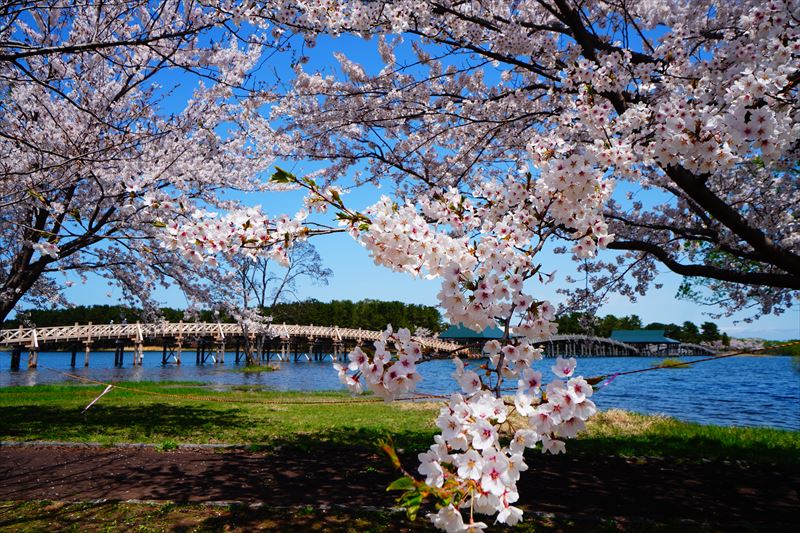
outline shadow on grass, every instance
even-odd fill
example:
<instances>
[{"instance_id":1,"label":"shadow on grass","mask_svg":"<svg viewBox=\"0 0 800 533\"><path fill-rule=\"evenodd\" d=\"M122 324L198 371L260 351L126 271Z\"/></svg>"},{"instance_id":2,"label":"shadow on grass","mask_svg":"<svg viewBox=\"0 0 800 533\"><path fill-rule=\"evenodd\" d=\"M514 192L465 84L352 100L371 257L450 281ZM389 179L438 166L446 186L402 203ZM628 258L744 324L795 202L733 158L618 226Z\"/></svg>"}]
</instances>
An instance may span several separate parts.
<instances>
[{"instance_id":1,"label":"shadow on grass","mask_svg":"<svg viewBox=\"0 0 800 533\"><path fill-rule=\"evenodd\" d=\"M768 434L760 438L756 436L742 436L736 438L729 435L687 431L685 434L655 434L609 436L585 435L568 443L569 452L590 455L619 455L629 457L661 457L677 461L716 460L741 460L757 464L772 463L791 465L800 465L800 446L796 437L791 437L774 439Z\"/></svg>"},{"instance_id":2,"label":"shadow on grass","mask_svg":"<svg viewBox=\"0 0 800 533\"><path fill-rule=\"evenodd\" d=\"M437 531L426 519L421 518L411 523L402 512L393 512L389 510L346 510L337 508L324 510L312 505L307 505L293 510L261 508L232 507L228 512L208 518L199 524L200 530L215 531L228 531L232 530L249 531L263 530L293 533L300 531L350 532L432 532Z\"/></svg>"},{"instance_id":3,"label":"shadow on grass","mask_svg":"<svg viewBox=\"0 0 800 533\"><path fill-rule=\"evenodd\" d=\"M0 502L0 531L83 530L88 523L102 531L169 531L173 532L260 531L296 532L300 531L351 532L431 532L436 531L424 517L412 523L400 512L388 510L364 510L320 509L314 506L304 506L292 509L280 509L265 507L252 508L243 506L215 507L201 505L149 504L126 504L117 502L89 503L66 503L43 501L30 502Z\"/></svg>"},{"instance_id":4,"label":"shadow on grass","mask_svg":"<svg viewBox=\"0 0 800 533\"><path fill-rule=\"evenodd\" d=\"M343 425L333 427L302 429L288 432L283 426L283 411L267 409L257 412L230 407L149 403L140 405L95 405L83 416L79 407L41 405L20 405L7 408L0 420L0 439L23 440L80 441L97 441L108 444L117 442L186 443L218 442L251 445L251 451L268 450L278 446L291 447L300 451L311 450L320 445L353 446L376 448L379 440L391 437L397 447L415 451L424 451L432 441L434 430L407 430L399 426L393 431L385 420L371 427Z\"/></svg>"},{"instance_id":5,"label":"shadow on grass","mask_svg":"<svg viewBox=\"0 0 800 533\"><path fill-rule=\"evenodd\" d=\"M95 405L84 415L80 414L84 405L43 405L7 405L0 420L0 439L23 440L96 441L109 444L114 442L187 443L216 442L251 445L251 451L267 451L277 446L310 452L320 446L356 446L375 450L379 440L391 437L397 447L415 454L428 448L433 441L434 428L421 428L415 423L406 424L400 411L396 423L389 412L376 412L374 419L362 414L360 420L351 422L345 415L334 418L331 410L297 412L268 407L255 409L224 405L157 403ZM640 434L585 434L568 444L569 451L592 455L650 456L672 458L676 460L719 459L743 460L755 463L800 464L800 433L768 429L745 429L666 424Z\"/></svg>"},{"instance_id":6,"label":"shadow on grass","mask_svg":"<svg viewBox=\"0 0 800 533\"><path fill-rule=\"evenodd\" d=\"M214 429L234 427L247 421L233 409L225 410L198 407L153 403L140 406L94 406L85 414L81 414L82 407L59 407L43 405L22 405L7 408L0 422L0 438L37 440L91 441L100 438L102 442L149 441L154 437L185 438L194 436L213 435Z\"/></svg>"}]
</instances>

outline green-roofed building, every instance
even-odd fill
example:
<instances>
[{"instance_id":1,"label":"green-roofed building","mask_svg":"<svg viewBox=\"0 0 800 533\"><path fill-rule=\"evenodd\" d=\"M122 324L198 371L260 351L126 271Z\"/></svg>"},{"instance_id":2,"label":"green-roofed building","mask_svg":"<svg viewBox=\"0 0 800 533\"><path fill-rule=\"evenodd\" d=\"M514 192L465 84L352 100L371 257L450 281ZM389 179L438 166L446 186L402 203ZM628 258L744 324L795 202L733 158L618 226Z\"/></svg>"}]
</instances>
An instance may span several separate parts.
<instances>
[{"instance_id":1,"label":"green-roofed building","mask_svg":"<svg viewBox=\"0 0 800 533\"><path fill-rule=\"evenodd\" d=\"M503 338L503 331L497 327L487 327L481 332L477 332L467 327L461 324L451 326L447 329L439 334L439 338L459 342L471 342L486 341L494 339L499 339Z\"/></svg>"},{"instance_id":2,"label":"green-roofed building","mask_svg":"<svg viewBox=\"0 0 800 533\"><path fill-rule=\"evenodd\" d=\"M637 347L643 355L648 352L660 352L673 347L677 349L681 343L680 341L666 337L665 330L649 330L639 329L637 330L613 330L610 337L613 340Z\"/></svg>"}]
</instances>

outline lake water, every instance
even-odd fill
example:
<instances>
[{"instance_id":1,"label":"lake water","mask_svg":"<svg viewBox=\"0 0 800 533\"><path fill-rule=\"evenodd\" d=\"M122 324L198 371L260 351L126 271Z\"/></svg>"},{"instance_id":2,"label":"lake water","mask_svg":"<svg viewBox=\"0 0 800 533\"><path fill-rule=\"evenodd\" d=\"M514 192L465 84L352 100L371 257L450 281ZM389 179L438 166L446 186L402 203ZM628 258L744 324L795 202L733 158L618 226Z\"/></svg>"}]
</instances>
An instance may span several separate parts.
<instances>
[{"instance_id":1,"label":"lake water","mask_svg":"<svg viewBox=\"0 0 800 533\"><path fill-rule=\"evenodd\" d=\"M687 368L666 369L619 377L592 397L601 409L619 408L646 413L662 413L684 420L710 424L737 426L762 426L800 430L800 367L790 356L742 356L701 363ZM70 369L70 353L41 353L39 357L40 369L10 371L10 353L0 353L0 386L30 385L71 381L61 372L68 372L101 381L198 381L221 385L254 385L276 390L342 390L330 362L281 362L279 371L254 373L235 372L236 364L196 366L193 353L185 352L186 364L161 366L161 353L146 353L142 367L131 367L132 353L125 353L125 367L113 368L114 352L93 352L90 357L91 367ZM588 377L651 367L662 358L634 357L583 357L578 359L577 373ZM439 360L425 363L421 369L423 380L419 385L420 393L447 394L458 388L451 376L453 362ZM537 368L544 371L552 365L552 359L537 363ZM83 365L83 354L78 352L78 364ZM233 353L226 355L226 361L234 361ZM26 364L28 354L23 354L22 365Z\"/></svg>"}]
</instances>

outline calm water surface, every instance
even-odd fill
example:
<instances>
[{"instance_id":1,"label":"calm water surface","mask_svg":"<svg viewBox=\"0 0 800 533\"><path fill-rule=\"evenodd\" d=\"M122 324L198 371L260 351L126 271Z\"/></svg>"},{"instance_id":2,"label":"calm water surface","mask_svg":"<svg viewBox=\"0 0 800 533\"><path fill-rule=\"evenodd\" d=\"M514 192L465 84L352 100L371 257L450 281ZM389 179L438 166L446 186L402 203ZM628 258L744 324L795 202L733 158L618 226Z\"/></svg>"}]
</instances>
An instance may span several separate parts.
<instances>
[{"instance_id":1,"label":"calm water surface","mask_svg":"<svg viewBox=\"0 0 800 533\"><path fill-rule=\"evenodd\" d=\"M620 376L592 397L602 410L615 407L646 413L662 413L684 420L710 424L738 426L764 426L800 430L800 367L791 357L775 356L752 357L742 356L701 363L687 368L667 369L627 376ZM172 365L161 366L161 353L146 353L143 367L131 367L132 355L126 352L125 368L113 368L113 352L93 352L90 357L90 368L70 368L70 353L42 353L39 357L40 369L10 371L10 353L0 353L0 386L30 385L71 381L62 372L72 372L81 376L103 381L158 381L162 380L198 381L221 385L256 385L275 390L331 390L342 389L330 362L297 362L281 363L279 371L256 373L234 372L235 364L195 366L193 359L180 367ZM649 367L663 359L642 357L618 357L600 358L584 357L578 359L578 373L588 377ZM453 366L451 361L431 361L422 367L423 380L419 386L420 392L444 394L457 390L457 385L450 376ZM537 365L540 370L549 369L553 360L545 360ZM234 361L234 354L226 354L226 361ZM83 354L78 352L78 365L83 363ZM23 354L22 365L26 364L27 354Z\"/></svg>"}]
</instances>

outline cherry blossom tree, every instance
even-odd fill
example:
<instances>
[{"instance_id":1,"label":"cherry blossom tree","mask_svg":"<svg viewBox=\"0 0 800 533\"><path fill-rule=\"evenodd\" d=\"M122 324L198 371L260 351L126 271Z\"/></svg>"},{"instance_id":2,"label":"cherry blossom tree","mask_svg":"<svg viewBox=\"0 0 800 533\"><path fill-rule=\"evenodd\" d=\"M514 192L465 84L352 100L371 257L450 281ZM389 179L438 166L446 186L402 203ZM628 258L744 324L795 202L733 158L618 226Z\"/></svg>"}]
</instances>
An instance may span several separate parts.
<instances>
[{"instance_id":1,"label":"cherry blossom tree","mask_svg":"<svg viewBox=\"0 0 800 533\"><path fill-rule=\"evenodd\" d=\"M225 190L256 190L264 187L256 176L271 163L271 130L257 108L270 98L249 81L248 74L265 53L260 35L237 31L237 14L221 3L212 7L177 0L164 2L5 4L0 20L0 321L24 298L38 305L63 302L60 288L73 282L60 277L71 272L80 277L92 271L121 286L125 295L146 300L158 283L176 283L191 294L203 277L201 261L183 258L162 247L161 228L169 221L191 218L196 207L227 208L237 204L223 198Z\"/></svg>"},{"instance_id":2,"label":"cherry blossom tree","mask_svg":"<svg viewBox=\"0 0 800 533\"><path fill-rule=\"evenodd\" d=\"M236 100L235 91L258 58L257 48L215 47L195 60L214 74L215 83L200 86L181 115L163 117L146 104L160 95L139 85L121 95L126 105L114 105L120 89L106 89L109 79L126 84L128 66L155 47L112 57L112 48L27 57L31 77L8 60L6 77L29 82L7 84L2 120L11 140L2 145L6 177L2 197L9 209L6 238L20 250L22 270L7 262L7 276L30 270L31 259L46 265L69 267L73 226L106 243L92 249L99 259L74 269L112 265L130 249L160 259L214 268L219 257L266 255L285 262L293 245L316 235L346 230L368 250L376 263L401 272L440 278L438 298L448 320L477 330L498 325L505 336L484 346L489 362L475 369L456 358L454 376L462 392L451 396L436 421L441 431L416 472L393 485L411 512L423 498L432 498L439 508L429 519L446 531L482 531L486 526L474 514L496 515L496 521L512 525L522 519L515 482L525 468L525 448L560 454L597 409L591 399L596 383L575 375L575 359L557 359L546 385L536 344L556 332L554 305L536 294L553 275L541 252L552 242L564 242L594 283L582 298L602 296L601 285L635 296L653 285L658 265L705 281L728 310L755 303L758 312L782 312L800 286L798 155L799 7L795 0L753 1L502 0L286 1L254 3L233 14L281 39L302 39L307 51L321 34L351 33L375 37L380 66L360 65L340 51L338 74L315 72L297 60L288 90L278 98ZM413 393L421 381L422 350L407 330L388 327L374 346L355 350L337 370L343 383L354 392L368 389L388 400ZM311 175L297 176L278 169L267 187L304 189L307 201L295 215L274 217L219 199L222 188L258 188L257 175L274 157L323 162ZM355 206L347 201L345 182L394 184L373 206ZM176 57L193 62L203 39L176 46ZM30 39L61 38L69 30L43 31L43 21ZM120 261L124 280L141 274L140 264ZM333 214L341 227L322 226L317 218ZM74 193L60 185L77 176L82 178ZM90 26L103 17L73 16ZM16 298L15 285L6 285L6 298ZM613 194L616 187L631 190L629 197ZM223 137L217 130L235 124Z\"/></svg>"},{"instance_id":3,"label":"cherry blossom tree","mask_svg":"<svg viewBox=\"0 0 800 533\"><path fill-rule=\"evenodd\" d=\"M610 248L620 253L585 262L582 268L590 278L589 290L580 291L569 305L601 297L609 288L635 298L653 285L658 267L665 267L688 279L682 294L705 299L727 314L752 305L755 314L783 312L800 286L800 235L796 208L800 203L798 180L798 4L792 0L724 2L598 1L539 0L482 2L409 0L397 2L348 2L346 6L284 8L275 15L288 26L305 32L310 42L318 32L379 34L378 50L384 66L377 71L337 53L341 76L299 70L292 94L278 112L294 118L284 131L291 139L291 156L331 161L324 178L333 181L350 169L362 171L363 180L395 179L405 197L453 187L467 195L476 182L495 179L503 183L510 172L563 173L576 166L604 175L607 186L629 181L635 190L606 200L601 209ZM584 238L570 223L552 227L558 236L573 240ZM588 240L576 250L579 257L595 254Z\"/></svg>"}]
</instances>

